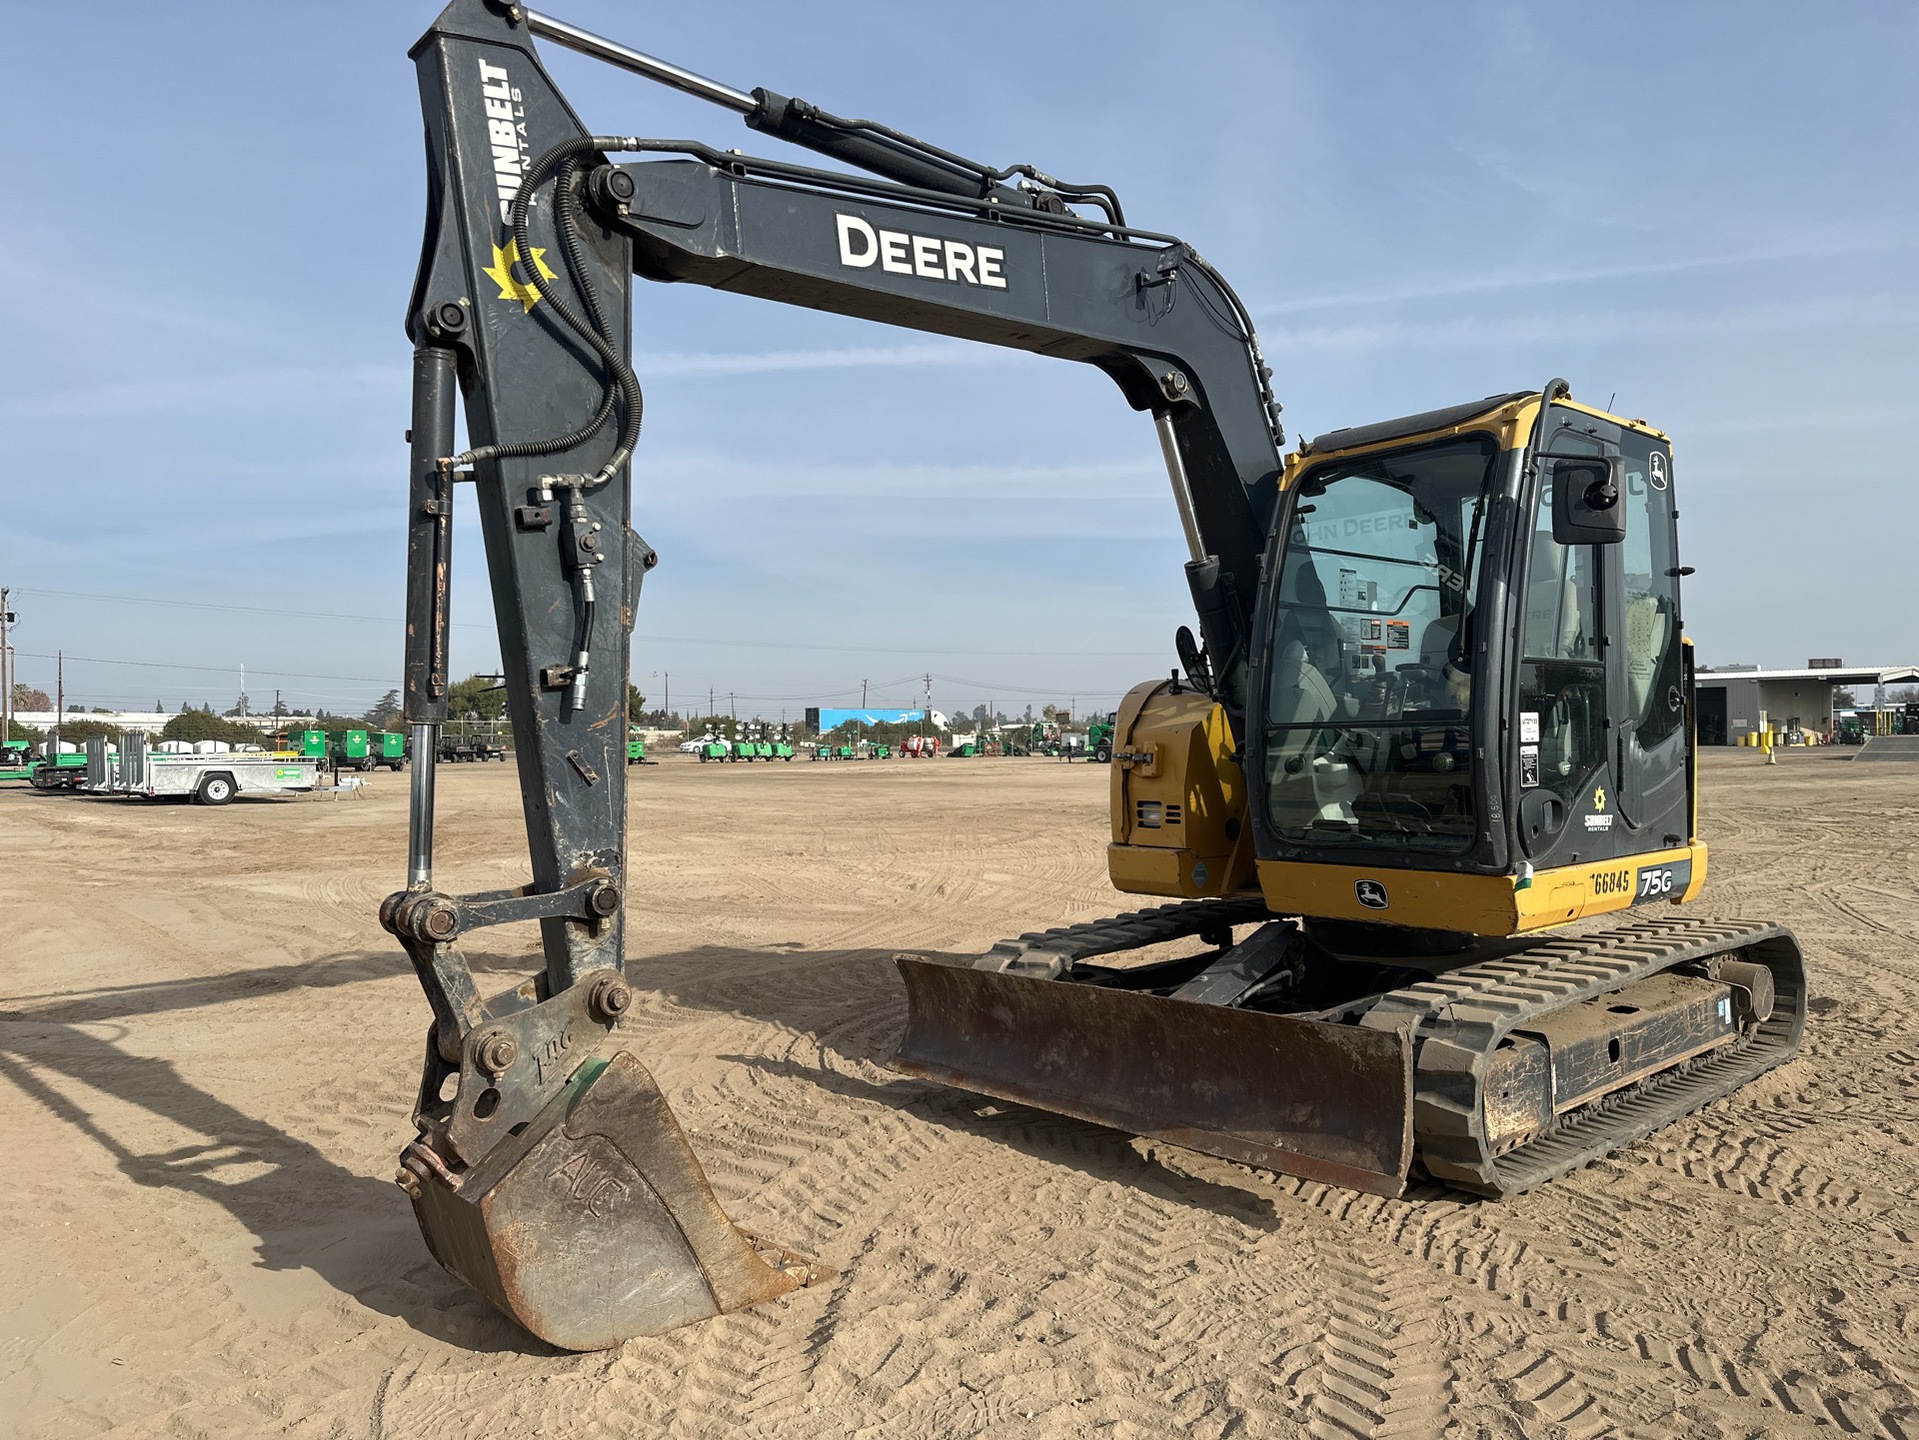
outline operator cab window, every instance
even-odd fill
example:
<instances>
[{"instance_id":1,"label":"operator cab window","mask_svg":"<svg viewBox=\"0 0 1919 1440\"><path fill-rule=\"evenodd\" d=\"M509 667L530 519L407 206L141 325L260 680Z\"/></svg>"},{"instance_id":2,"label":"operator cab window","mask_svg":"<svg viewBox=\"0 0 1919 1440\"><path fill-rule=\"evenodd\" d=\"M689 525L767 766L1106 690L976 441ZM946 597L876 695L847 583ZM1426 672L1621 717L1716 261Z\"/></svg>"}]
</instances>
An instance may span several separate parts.
<instances>
[{"instance_id":1,"label":"operator cab window","mask_svg":"<svg viewBox=\"0 0 1919 1440\"><path fill-rule=\"evenodd\" d=\"M1267 811L1284 837L1301 842L1352 840L1430 850L1463 851L1476 833L1471 753L1473 610L1496 450L1490 437L1469 437L1375 456L1333 461L1302 476L1284 549L1271 622L1265 702Z\"/></svg>"}]
</instances>

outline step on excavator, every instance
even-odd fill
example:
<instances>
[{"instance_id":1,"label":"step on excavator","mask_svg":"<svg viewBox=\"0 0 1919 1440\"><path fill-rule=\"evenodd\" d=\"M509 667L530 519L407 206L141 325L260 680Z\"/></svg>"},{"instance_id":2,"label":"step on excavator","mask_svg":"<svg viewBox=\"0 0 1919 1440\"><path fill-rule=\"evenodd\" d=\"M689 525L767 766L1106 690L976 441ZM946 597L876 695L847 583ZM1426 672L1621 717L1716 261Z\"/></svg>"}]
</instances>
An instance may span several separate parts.
<instances>
[{"instance_id":1,"label":"step on excavator","mask_svg":"<svg viewBox=\"0 0 1919 1440\"><path fill-rule=\"evenodd\" d=\"M1664 432L1576 401L1563 381L1313 438L1289 452L1252 319L1225 279L1182 239L1132 226L1111 187L1063 183L1028 164L999 168L763 88L744 92L515 4L454 0L414 48L426 124L428 197L424 249L407 315L413 366L405 705L414 740L407 885L380 912L412 960L433 1011L415 1117L398 1176L438 1261L540 1339L591 1350L744 1307L819 1280L821 1264L730 1222L653 1078L617 1033L634 994L624 969L628 890L625 723L631 625L654 552L635 531L630 474L643 413L632 357L631 279L699 285L1097 366L1155 429L1184 538L1196 625L1173 636L1178 669L1127 694L1112 733L1110 879L1154 903L1111 919L1023 935L966 962L900 957L908 1017L897 1070L1309 1179L1392 1196L1420 1175L1482 1196L1508 1196L1587 1163L1725 1094L1794 1054L1804 1022L1804 964L1783 927L1676 915L1705 885L1708 849L1697 837L1691 647L1683 635L1672 450ZM528 885L456 896L433 886L434 754L447 711L451 516L460 486L471 484L481 520L531 856ZM541 67L538 38L732 109L753 129L837 161L827 170L676 140L590 133ZM476 928L537 919L544 967L517 990L483 999L459 945ZM455 453L456 385L472 448Z\"/></svg>"}]
</instances>

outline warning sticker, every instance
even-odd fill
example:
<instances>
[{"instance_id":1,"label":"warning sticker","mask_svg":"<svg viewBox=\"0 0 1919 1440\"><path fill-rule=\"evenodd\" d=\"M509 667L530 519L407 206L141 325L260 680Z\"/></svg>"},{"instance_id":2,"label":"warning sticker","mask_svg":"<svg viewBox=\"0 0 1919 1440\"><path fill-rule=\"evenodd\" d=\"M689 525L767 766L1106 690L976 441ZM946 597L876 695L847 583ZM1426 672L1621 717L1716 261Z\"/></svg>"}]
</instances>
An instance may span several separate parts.
<instances>
[{"instance_id":1,"label":"warning sticker","mask_svg":"<svg viewBox=\"0 0 1919 1440\"><path fill-rule=\"evenodd\" d=\"M1540 741L1541 729L1539 712L1519 712L1519 739L1522 744L1536 744Z\"/></svg>"},{"instance_id":2,"label":"warning sticker","mask_svg":"<svg viewBox=\"0 0 1919 1440\"><path fill-rule=\"evenodd\" d=\"M1401 620L1387 620L1385 624L1385 632L1386 646L1388 650L1410 650L1410 622Z\"/></svg>"},{"instance_id":3,"label":"warning sticker","mask_svg":"<svg viewBox=\"0 0 1919 1440\"><path fill-rule=\"evenodd\" d=\"M1520 784L1524 787L1536 787L1540 784L1539 771L1539 747L1534 745L1520 747Z\"/></svg>"}]
</instances>

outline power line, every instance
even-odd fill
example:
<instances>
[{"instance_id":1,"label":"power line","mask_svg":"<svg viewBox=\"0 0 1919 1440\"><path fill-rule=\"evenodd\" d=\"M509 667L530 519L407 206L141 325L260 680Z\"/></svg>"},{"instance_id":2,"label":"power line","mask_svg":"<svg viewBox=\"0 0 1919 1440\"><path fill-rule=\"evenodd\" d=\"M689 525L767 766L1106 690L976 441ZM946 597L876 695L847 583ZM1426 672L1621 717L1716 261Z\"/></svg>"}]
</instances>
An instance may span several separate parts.
<instances>
[{"instance_id":1,"label":"power line","mask_svg":"<svg viewBox=\"0 0 1919 1440\"><path fill-rule=\"evenodd\" d=\"M163 607L265 615L294 618L308 618L353 621L398 626L404 622L396 618L336 612L322 612L236 604L128 596L27 587L22 587L20 593L61 598ZM492 630L493 626L470 622L453 622L461 628Z\"/></svg>"},{"instance_id":2,"label":"power line","mask_svg":"<svg viewBox=\"0 0 1919 1440\"><path fill-rule=\"evenodd\" d=\"M78 662L171 670L188 670L224 674L236 673L237 666L212 666L170 662L140 661L76 655L72 657ZM364 677L298 672L288 672L256 669L254 674L288 678L312 679L383 684L392 688L392 677ZM54 652L33 652L16 650L16 654L39 659L57 658Z\"/></svg>"},{"instance_id":3,"label":"power line","mask_svg":"<svg viewBox=\"0 0 1919 1440\"><path fill-rule=\"evenodd\" d=\"M657 634L635 631L635 642L746 649L799 650L829 653L919 655L952 657L985 656L1052 659L1060 656L1059 650L937 649L915 646L834 645L795 640L754 640ZM401 627L401 618L337 612L324 612L224 603L127 596L20 586L18 593L80 600L280 617L339 620ZM1076 657L1137 659L1160 655L1160 649L1112 651L1074 651ZM493 633L493 624L454 621L452 627Z\"/></svg>"}]
</instances>

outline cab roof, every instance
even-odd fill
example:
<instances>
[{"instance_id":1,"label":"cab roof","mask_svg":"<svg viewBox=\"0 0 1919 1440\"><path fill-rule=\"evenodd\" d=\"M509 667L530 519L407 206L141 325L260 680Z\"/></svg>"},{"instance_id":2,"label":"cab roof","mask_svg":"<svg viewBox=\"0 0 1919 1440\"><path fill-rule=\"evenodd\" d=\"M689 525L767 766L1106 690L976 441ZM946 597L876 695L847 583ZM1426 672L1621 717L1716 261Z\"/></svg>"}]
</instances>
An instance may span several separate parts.
<instances>
[{"instance_id":1,"label":"cab roof","mask_svg":"<svg viewBox=\"0 0 1919 1440\"><path fill-rule=\"evenodd\" d=\"M1322 453L1353 451L1467 427L1472 422L1505 412L1500 424L1517 423L1531 408L1535 409L1542 393L1536 390L1505 393L1466 403L1376 423L1328 431L1303 444L1295 454L1288 457L1288 469ZM1628 419L1579 401L1565 393L1555 403L1667 441L1667 434L1641 419Z\"/></svg>"},{"instance_id":2,"label":"cab roof","mask_svg":"<svg viewBox=\"0 0 1919 1440\"><path fill-rule=\"evenodd\" d=\"M1450 428L1518 401L1535 396L1537 392L1520 391L1491 396L1475 401L1366 425L1336 429L1315 437L1302 448L1302 455L1320 451L1352 449Z\"/></svg>"}]
</instances>

